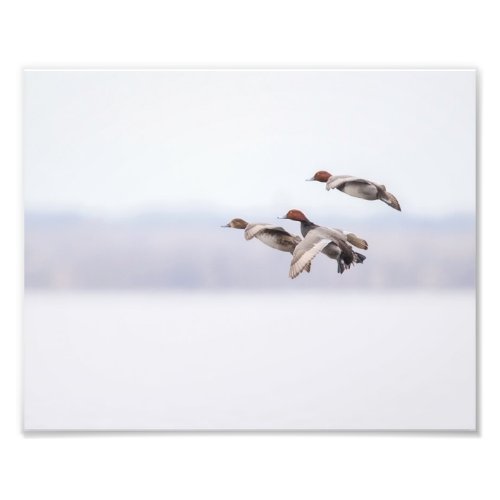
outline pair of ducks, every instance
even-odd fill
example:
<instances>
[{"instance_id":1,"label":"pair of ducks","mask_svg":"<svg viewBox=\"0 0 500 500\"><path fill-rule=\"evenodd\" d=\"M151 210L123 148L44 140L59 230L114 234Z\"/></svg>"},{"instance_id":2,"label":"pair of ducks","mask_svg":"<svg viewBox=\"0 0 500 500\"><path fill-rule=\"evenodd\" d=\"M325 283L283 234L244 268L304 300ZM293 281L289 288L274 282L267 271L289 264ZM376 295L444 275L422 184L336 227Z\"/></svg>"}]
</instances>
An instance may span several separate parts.
<instances>
[{"instance_id":1,"label":"pair of ducks","mask_svg":"<svg viewBox=\"0 0 500 500\"><path fill-rule=\"evenodd\" d=\"M278 250L291 253L292 257L289 273L289 277L293 279L304 271L310 272L311 262L319 252L338 262L337 273L342 273L352 265L358 263L362 263L367 257L353 250L352 246L364 250L368 249L368 243L354 234L338 229L333 229L319 226L310 221L300 210L292 209L285 216L279 218L297 221L301 222L301 231L303 238L290 233L280 226L269 224L259 223L251 224L239 218L234 219L222 227L230 227L245 230L245 239L249 240L255 237L267 245ZM396 210L401 211L400 205L394 195L388 192L384 186L358 177L342 175L334 176L325 171L318 171L309 181L326 182L326 190L337 189L352 196L368 200L380 200Z\"/></svg>"}]
</instances>

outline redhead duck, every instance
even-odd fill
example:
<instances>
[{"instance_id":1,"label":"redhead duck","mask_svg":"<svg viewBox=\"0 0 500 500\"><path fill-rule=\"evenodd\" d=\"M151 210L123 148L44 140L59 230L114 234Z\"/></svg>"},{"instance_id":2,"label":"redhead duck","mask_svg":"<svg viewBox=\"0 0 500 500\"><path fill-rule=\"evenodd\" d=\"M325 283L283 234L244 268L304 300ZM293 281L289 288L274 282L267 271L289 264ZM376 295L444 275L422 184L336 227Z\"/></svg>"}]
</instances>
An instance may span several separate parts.
<instances>
[{"instance_id":1,"label":"redhead duck","mask_svg":"<svg viewBox=\"0 0 500 500\"><path fill-rule=\"evenodd\" d=\"M255 237L267 245L281 251L293 254L296 247L302 240L300 236L291 234L282 227L270 224L262 223L249 223L239 217L231 220L228 224L221 226L239 229L244 229L244 236L247 241ZM310 270L310 262L305 269L308 273Z\"/></svg>"},{"instance_id":2,"label":"redhead duck","mask_svg":"<svg viewBox=\"0 0 500 500\"><path fill-rule=\"evenodd\" d=\"M290 267L289 275L292 279L298 276L319 252L321 252L338 262L338 273L342 274L345 270L350 268L351 264L358 263L362 263L366 258L365 256L353 251L346 234L342 231L319 226L310 221L300 210L292 209L283 218L301 222L301 231L304 238L296 247L294 251ZM351 233L347 233L354 237L357 244L362 248L368 248L368 244L364 241Z\"/></svg>"},{"instance_id":3,"label":"redhead duck","mask_svg":"<svg viewBox=\"0 0 500 500\"><path fill-rule=\"evenodd\" d=\"M327 190L333 189L337 189L351 196L369 200L380 200L396 210L401 211L401 207L396 197L387 191L384 185L378 184L358 177L345 175L333 175L326 171L318 171L312 178L307 180L312 181L325 182Z\"/></svg>"}]
</instances>

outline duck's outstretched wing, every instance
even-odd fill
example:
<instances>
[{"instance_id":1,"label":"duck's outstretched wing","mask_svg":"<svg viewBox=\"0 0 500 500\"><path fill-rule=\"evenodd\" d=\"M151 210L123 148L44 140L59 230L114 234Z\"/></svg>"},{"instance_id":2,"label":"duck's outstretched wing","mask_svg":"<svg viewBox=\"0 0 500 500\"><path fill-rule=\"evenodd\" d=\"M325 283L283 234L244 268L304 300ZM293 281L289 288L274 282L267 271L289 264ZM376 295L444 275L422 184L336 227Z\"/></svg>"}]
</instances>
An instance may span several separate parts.
<instances>
[{"instance_id":1,"label":"duck's outstretched wing","mask_svg":"<svg viewBox=\"0 0 500 500\"><path fill-rule=\"evenodd\" d=\"M351 176L342 175L340 176L334 176L330 177L326 184L326 190L329 190L339 188L347 182L354 182L371 185L377 185L372 182L362 178Z\"/></svg>"},{"instance_id":2,"label":"duck's outstretched wing","mask_svg":"<svg viewBox=\"0 0 500 500\"><path fill-rule=\"evenodd\" d=\"M248 224L244 232L245 239L249 240L257 236L260 232L265 231L271 234L282 234L291 235L285 229L279 226L274 225L265 223L252 223Z\"/></svg>"},{"instance_id":3,"label":"duck's outstretched wing","mask_svg":"<svg viewBox=\"0 0 500 500\"><path fill-rule=\"evenodd\" d=\"M310 263L315 256L323 250L326 246L332 242L332 239L320 234L316 235L310 232L296 247L293 253L292 259L289 272L289 277L293 279L299 275L304 269L310 268Z\"/></svg>"}]
</instances>

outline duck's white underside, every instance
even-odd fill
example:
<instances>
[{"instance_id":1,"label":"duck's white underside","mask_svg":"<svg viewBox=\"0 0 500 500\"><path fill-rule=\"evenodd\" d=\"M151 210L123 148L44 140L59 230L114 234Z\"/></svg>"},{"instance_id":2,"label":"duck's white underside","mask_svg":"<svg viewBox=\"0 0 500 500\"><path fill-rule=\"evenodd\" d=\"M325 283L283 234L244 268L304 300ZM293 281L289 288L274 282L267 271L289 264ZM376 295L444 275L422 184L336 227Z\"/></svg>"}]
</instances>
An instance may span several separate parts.
<instances>
[{"instance_id":1,"label":"duck's white underside","mask_svg":"<svg viewBox=\"0 0 500 500\"><path fill-rule=\"evenodd\" d=\"M341 185L338 189L351 196L365 199L370 200L374 200L378 199L378 190L376 186L372 184L360 182L346 182L345 184Z\"/></svg>"}]
</instances>

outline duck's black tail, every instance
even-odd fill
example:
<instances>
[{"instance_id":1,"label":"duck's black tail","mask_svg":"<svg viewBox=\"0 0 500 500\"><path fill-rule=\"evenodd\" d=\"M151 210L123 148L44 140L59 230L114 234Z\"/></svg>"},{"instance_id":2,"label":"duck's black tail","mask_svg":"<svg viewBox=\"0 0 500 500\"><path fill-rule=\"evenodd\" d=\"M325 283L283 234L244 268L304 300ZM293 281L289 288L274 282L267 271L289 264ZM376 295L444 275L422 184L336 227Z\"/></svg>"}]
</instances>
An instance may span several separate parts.
<instances>
[{"instance_id":1,"label":"duck's black tail","mask_svg":"<svg viewBox=\"0 0 500 500\"><path fill-rule=\"evenodd\" d=\"M345 270L350 268L351 264L355 261L355 254L353 251L351 246L344 242L341 239L338 243L341 252L337 259L338 263L338 273L342 274Z\"/></svg>"},{"instance_id":2,"label":"duck's black tail","mask_svg":"<svg viewBox=\"0 0 500 500\"><path fill-rule=\"evenodd\" d=\"M362 264L367 257L357 252L352 252L352 258L350 258L348 252L346 255L343 251L338 259L338 273L342 274L345 270L350 268L351 265L356 264Z\"/></svg>"},{"instance_id":3,"label":"duck's black tail","mask_svg":"<svg viewBox=\"0 0 500 500\"><path fill-rule=\"evenodd\" d=\"M362 264L366 258L367 257L357 252L354 252L354 262L356 263L360 263Z\"/></svg>"},{"instance_id":4,"label":"duck's black tail","mask_svg":"<svg viewBox=\"0 0 500 500\"><path fill-rule=\"evenodd\" d=\"M338 263L338 267L337 272L341 274L345 271L346 267L344 263L343 262L339 256Z\"/></svg>"}]
</instances>

